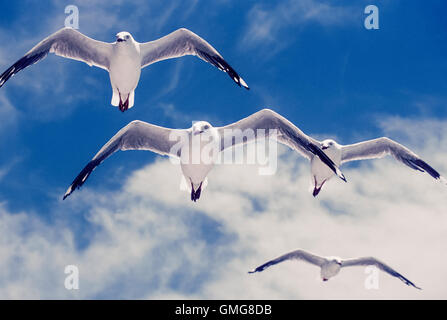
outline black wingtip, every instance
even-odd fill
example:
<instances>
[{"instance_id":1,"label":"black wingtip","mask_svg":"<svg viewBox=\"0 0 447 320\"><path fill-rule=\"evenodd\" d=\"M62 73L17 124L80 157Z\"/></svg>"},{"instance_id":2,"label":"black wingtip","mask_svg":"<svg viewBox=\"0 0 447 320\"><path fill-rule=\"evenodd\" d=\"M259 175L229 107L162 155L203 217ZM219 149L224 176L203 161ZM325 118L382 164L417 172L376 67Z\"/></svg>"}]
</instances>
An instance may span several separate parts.
<instances>
[{"instance_id":1,"label":"black wingtip","mask_svg":"<svg viewBox=\"0 0 447 320\"><path fill-rule=\"evenodd\" d=\"M20 59L17 61L10 67L0 75L0 88L13 76L22 70L31 65L36 63L45 57L48 53L48 51L43 51L30 56L25 56Z\"/></svg>"},{"instance_id":2,"label":"black wingtip","mask_svg":"<svg viewBox=\"0 0 447 320\"><path fill-rule=\"evenodd\" d=\"M67 190L62 199L63 200L64 200L72 194L76 189L80 188L80 185L77 185L76 187L75 183L76 179L75 180L72 184Z\"/></svg>"},{"instance_id":3,"label":"black wingtip","mask_svg":"<svg viewBox=\"0 0 447 320\"><path fill-rule=\"evenodd\" d=\"M249 90L251 89L247 86L242 85L237 81L235 81L238 86L247 89L245 90Z\"/></svg>"},{"instance_id":4,"label":"black wingtip","mask_svg":"<svg viewBox=\"0 0 447 320\"><path fill-rule=\"evenodd\" d=\"M263 271L263 269L258 267L259 268L257 268L253 270L248 271L248 274L252 274Z\"/></svg>"},{"instance_id":5,"label":"black wingtip","mask_svg":"<svg viewBox=\"0 0 447 320\"><path fill-rule=\"evenodd\" d=\"M63 200L64 200L69 196L70 196L73 191L74 191L73 186L70 186L66 193L64 195L62 199Z\"/></svg>"},{"instance_id":6,"label":"black wingtip","mask_svg":"<svg viewBox=\"0 0 447 320\"><path fill-rule=\"evenodd\" d=\"M80 188L88 178L91 173L95 168L98 164L98 160L93 160L88 163L73 181L72 183L63 197L63 201L64 200L75 191L75 190Z\"/></svg>"},{"instance_id":7,"label":"black wingtip","mask_svg":"<svg viewBox=\"0 0 447 320\"><path fill-rule=\"evenodd\" d=\"M422 290L422 288L421 288L410 282L411 283L407 283L408 286L411 286L419 290Z\"/></svg>"},{"instance_id":8,"label":"black wingtip","mask_svg":"<svg viewBox=\"0 0 447 320\"><path fill-rule=\"evenodd\" d=\"M248 90L250 90L250 89L247 84L239 75L221 56L209 54L201 50L198 50L198 54L202 57L207 61L216 67L220 70L226 72L228 75L238 86L243 87Z\"/></svg>"},{"instance_id":9,"label":"black wingtip","mask_svg":"<svg viewBox=\"0 0 447 320\"><path fill-rule=\"evenodd\" d=\"M414 160L410 160L411 163L415 165L417 170L426 172L431 176L436 179L440 179L441 177L441 175L433 168L424 161L421 159L416 159Z\"/></svg>"},{"instance_id":10,"label":"black wingtip","mask_svg":"<svg viewBox=\"0 0 447 320\"><path fill-rule=\"evenodd\" d=\"M419 290L421 290L423 289L417 286L409 280L405 278L403 279L407 280L404 282L409 286L411 286Z\"/></svg>"},{"instance_id":11,"label":"black wingtip","mask_svg":"<svg viewBox=\"0 0 447 320\"><path fill-rule=\"evenodd\" d=\"M260 266L252 270L248 271L249 275L250 274L261 272L266 269L266 266L267 268L269 263L267 263L265 264Z\"/></svg>"},{"instance_id":12,"label":"black wingtip","mask_svg":"<svg viewBox=\"0 0 447 320\"><path fill-rule=\"evenodd\" d=\"M250 89L245 81L234 71L237 76L237 78L232 79L241 87L245 88L246 90L250 90Z\"/></svg>"},{"instance_id":13,"label":"black wingtip","mask_svg":"<svg viewBox=\"0 0 447 320\"><path fill-rule=\"evenodd\" d=\"M398 278L408 286L411 286L419 290L421 290L423 289L417 286L412 282L408 279L399 273L396 272L394 275L395 276Z\"/></svg>"}]
</instances>

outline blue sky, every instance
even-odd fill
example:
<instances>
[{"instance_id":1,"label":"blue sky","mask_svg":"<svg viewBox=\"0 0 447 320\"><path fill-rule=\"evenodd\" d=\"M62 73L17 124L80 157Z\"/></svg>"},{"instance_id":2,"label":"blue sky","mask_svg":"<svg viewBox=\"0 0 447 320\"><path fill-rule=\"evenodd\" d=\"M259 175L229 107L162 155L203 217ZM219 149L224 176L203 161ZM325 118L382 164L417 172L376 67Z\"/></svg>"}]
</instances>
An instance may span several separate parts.
<instances>
[{"instance_id":1,"label":"blue sky","mask_svg":"<svg viewBox=\"0 0 447 320\"><path fill-rule=\"evenodd\" d=\"M445 55L447 51L446 22L439 14L446 5L440 1L405 3L385 1L380 4L380 30L370 31L363 28L363 8L370 2L358 1L356 5L341 1L332 2L334 15L342 8L355 14L325 26L314 20L271 28L272 40L261 39L244 45L257 9L264 11L270 16L277 14L272 3L223 1L212 4L196 3L188 17L184 17L186 4L167 2L164 6L151 2L139 9L150 12L150 19L143 15L139 18L119 19L116 24L109 26L107 13L132 12L136 5L100 5L107 31L97 30L93 33L88 29L95 21L83 22L83 6L80 5L80 31L104 41L113 41L115 33L127 29L138 41L150 41L183 26L191 29L212 43L247 81L252 90L247 92L238 88L223 74L193 57L159 63L143 71L136 98L137 107L122 115L110 106L111 90L107 73L80 63L53 56L27 70L6 84L2 92L17 109L19 116L19 129L10 136L3 135L2 142L15 146L3 153L0 160L5 165L17 159L1 186L1 194L15 210L35 208L44 209L48 204L58 200L50 190L62 192L76 174L106 140L131 120L138 119L169 127L189 127L192 120L206 119L217 125L233 122L264 107L270 107L289 118L306 132L325 132L334 134L346 143L355 142L358 136L374 136L380 134L375 118L386 115L445 117L444 101L447 84ZM35 44L20 45L21 39L41 39L63 26L65 4L48 4L38 10L33 2L21 1L2 5L1 22L2 34L13 33L19 47L2 52L2 69L6 68ZM125 154L110 160L100 169L102 177L110 177L117 165L126 163L129 168L137 168L154 158L149 154ZM151 20L168 11L169 16L155 31ZM105 186L99 177L88 182L93 185ZM36 82L37 89L27 89L27 81ZM175 107L173 112L162 110L170 105ZM323 14L331 15L330 8ZM339 127L339 121L348 124Z\"/></svg>"},{"instance_id":2,"label":"blue sky","mask_svg":"<svg viewBox=\"0 0 447 320\"><path fill-rule=\"evenodd\" d=\"M288 118L306 133L338 139L340 143L350 143L389 134L391 138L418 141L404 124L411 123L415 131L430 123L431 130L447 119L447 79L447 22L442 13L447 9L446 1L277 1L99 1L25 1L1 2L0 8L0 69L5 70L41 39L63 27L65 5L76 4L80 11L80 32L102 41L113 42L117 32L127 30L140 42L156 39L183 26L193 31L215 47L250 86L250 92L239 88L222 72L194 57L163 61L144 69L136 92L135 107L123 114L110 105L112 91L106 71L52 55L16 75L0 91L0 148L0 201L9 215L27 214L52 230L61 224L72 234L78 254L92 245L98 228L90 219L95 194L119 195L125 183L159 158L148 152L125 152L114 155L97 169L83 188L62 203L62 195L75 176L109 138L130 121L137 119L172 128L187 128L195 120L206 120L217 126L233 122L265 107L271 108ZM190 234L209 254L224 243L232 243L235 230L225 227L225 222L189 207L180 218L187 226L197 222L197 234ZM197 275L193 284L185 284L187 290L172 284L183 274L178 270L167 281L170 292L185 292L202 297L201 287L212 275L205 273ZM380 12L380 30L365 30L363 9L369 4L378 5ZM83 297L111 297L119 283L113 283L95 293L88 293ZM131 297L145 297L147 293L135 293ZM223 251L215 254L225 256L228 252ZM159 186L147 185L155 191ZM396 122L402 130L393 128ZM42 232L29 226L37 234Z\"/></svg>"}]
</instances>

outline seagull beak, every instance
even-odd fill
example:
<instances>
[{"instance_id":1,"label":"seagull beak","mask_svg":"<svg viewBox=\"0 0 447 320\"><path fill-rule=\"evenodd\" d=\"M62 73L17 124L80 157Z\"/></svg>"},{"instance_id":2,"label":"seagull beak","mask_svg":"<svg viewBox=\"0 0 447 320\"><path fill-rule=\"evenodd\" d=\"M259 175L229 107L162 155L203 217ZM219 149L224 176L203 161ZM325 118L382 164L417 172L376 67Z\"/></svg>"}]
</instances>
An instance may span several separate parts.
<instances>
[{"instance_id":1,"label":"seagull beak","mask_svg":"<svg viewBox=\"0 0 447 320\"><path fill-rule=\"evenodd\" d=\"M123 42L126 41L122 38L118 37L116 41L119 42Z\"/></svg>"},{"instance_id":2,"label":"seagull beak","mask_svg":"<svg viewBox=\"0 0 447 320\"><path fill-rule=\"evenodd\" d=\"M326 146L322 146L321 149L324 150L328 149L330 147Z\"/></svg>"}]
</instances>

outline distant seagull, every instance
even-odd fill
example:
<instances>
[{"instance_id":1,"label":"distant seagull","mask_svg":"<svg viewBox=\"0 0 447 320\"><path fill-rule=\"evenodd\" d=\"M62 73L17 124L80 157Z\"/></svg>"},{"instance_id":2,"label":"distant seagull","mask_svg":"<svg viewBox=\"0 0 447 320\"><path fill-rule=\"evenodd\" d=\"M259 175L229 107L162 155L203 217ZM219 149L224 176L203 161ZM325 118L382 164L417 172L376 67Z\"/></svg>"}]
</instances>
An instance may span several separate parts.
<instances>
[{"instance_id":1,"label":"distant seagull","mask_svg":"<svg viewBox=\"0 0 447 320\"><path fill-rule=\"evenodd\" d=\"M191 186L191 201L199 200L203 183L216 161L216 154L237 144L246 143L260 138L258 129L264 129L266 134L271 134L275 128L278 132L277 139L306 157L316 156L342 179L347 181L342 173L318 146L287 119L268 109L263 109L240 121L223 127L214 127L206 121L195 122L190 129L168 129L140 121L133 121L123 128L105 144L74 180L64 195L64 199L83 184L94 169L108 157L118 150L148 150L163 155L167 155L180 158L181 168L184 176ZM200 158L194 162L194 152L201 155L205 153L205 149L210 150L215 147L217 152L210 152L211 156L208 160ZM239 139L240 135L249 131L253 133Z\"/></svg>"},{"instance_id":2,"label":"distant seagull","mask_svg":"<svg viewBox=\"0 0 447 320\"><path fill-rule=\"evenodd\" d=\"M398 278L406 284L406 285L421 289L409 280L393 269L384 263L373 257L366 257L350 259L341 259L337 257L322 257L299 249L286 254L285 254L258 267L248 273L260 272L273 265L292 259L303 260L314 265L319 266L321 270L320 274L323 281L327 281L338 274L341 268L352 266L366 266L373 265L385 272L393 276Z\"/></svg>"},{"instance_id":3,"label":"distant seagull","mask_svg":"<svg viewBox=\"0 0 447 320\"><path fill-rule=\"evenodd\" d=\"M194 55L210 63L222 71L226 72L238 85L249 89L246 83L212 46L203 39L188 29L181 28L157 40L144 43L137 43L129 32L121 32L116 35L116 43L106 43L92 39L71 28L63 28L46 38L38 44L0 76L0 88L11 77L23 69L41 60L51 53L64 57L84 62L91 66L97 66L109 72L113 93L111 104L118 107L123 112L134 105L134 91L138 84L142 68L159 61L190 55Z\"/></svg>"},{"instance_id":4,"label":"distant seagull","mask_svg":"<svg viewBox=\"0 0 447 320\"><path fill-rule=\"evenodd\" d=\"M382 158L386 155L391 155L397 160L413 169L427 173L437 180L446 183L446 179L417 155L404 146L386 137L379 138L349 145L340 145L333 140L329 139L319 142L313 139L312 142L320 146L328 156L338 166L346 162L358 160ZM314 185L313 196L317 196L325 182L333 177L333 173L326 169L319 159L313 157L311 163L311 169Z\"/></svg>"}]
</instances>

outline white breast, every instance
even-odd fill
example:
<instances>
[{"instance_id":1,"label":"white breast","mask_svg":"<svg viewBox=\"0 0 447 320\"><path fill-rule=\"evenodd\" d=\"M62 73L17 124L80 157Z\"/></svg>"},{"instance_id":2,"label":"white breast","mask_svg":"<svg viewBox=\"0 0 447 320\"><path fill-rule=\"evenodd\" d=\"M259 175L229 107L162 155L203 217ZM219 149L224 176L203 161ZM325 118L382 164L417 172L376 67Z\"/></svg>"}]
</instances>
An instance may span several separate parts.
<instances>
[{"instance_id":1,"label":"white breast","mask_svg":"<svg viewBox=\"0 0 447 320\"><path fill-rule=\"evenodd\" d=\"M341 266L335 262L331 261L323 265L321 269L321 277L324 279L328 279L338 274L341 268Z\"/></svg>"},{"instance_id":2,"label":"white breast","mask_svg":"<svg viewBox=\"0 0 447 320\"><path fill-rule=\"evenodd\" d=\"M140 78L141 68L141 60L139 51L139 47L132 44L127 45L115 46L113 55L111 59L109 71L112 86L118 90L122 94L127 94L133 91L136 87Z\"/></svg>"},{"instance_id":3,"label":"white breast","mask_svg":"<svg viewBox=\"0 0 447 320\"><path fill-rule=\"evenodd\" d=\"M311 160L311 171L312 177L315 177L317 181L317 186L320 186L323 182L328 180L336 174L325 164L321 161L319 157L313 156ZM322 151L338 166L340 165L341 161L341 150L334 148L330 148Z\"/></svg>"},{"instance_id":4,"label":"white breast","mask_svg":"<svg viewBox=\"0 0 447 320\"><path fill-rule=\"evenodd\" d=\"M217 160L217 157L219 153L219 143L217 130L211 129L212 130L211 134L202 136L202 135L193 136L192 135L188 145L183 146L181 150L181 168L184 175L195 185L199 185L205 179Z\"/></svg>"}]
</instances>

